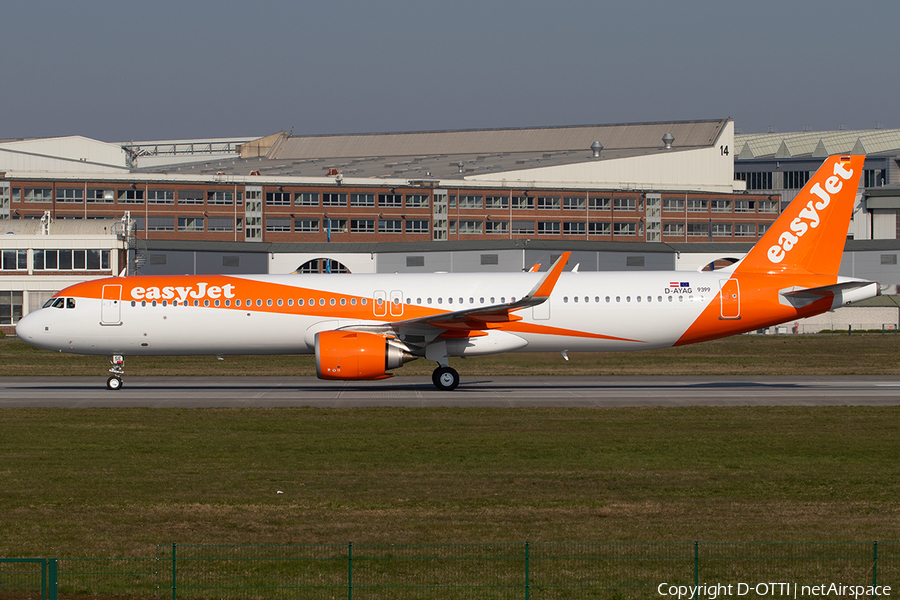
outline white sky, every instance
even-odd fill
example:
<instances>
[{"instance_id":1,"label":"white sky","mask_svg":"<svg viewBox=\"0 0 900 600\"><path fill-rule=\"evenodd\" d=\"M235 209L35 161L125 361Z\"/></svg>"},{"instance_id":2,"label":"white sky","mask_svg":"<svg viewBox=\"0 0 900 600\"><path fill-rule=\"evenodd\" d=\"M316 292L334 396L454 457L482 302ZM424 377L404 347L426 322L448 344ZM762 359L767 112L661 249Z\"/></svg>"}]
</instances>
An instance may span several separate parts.
<instances>
[{"instance_id":1,"label":"white sky","mask_svg":"<svg viewBox=\"0 0 900 600\"><path fill-rule=\"evenodd\" d=\"M596 124L732 117L742 133L783 131L873 128L900 128L900 75L898 67L900 4L894 0L866 1L604 1L385 0L374 2L335 0L329 2L202 0L84 0L76 1L1 1L0 138L81 135L107 141L266 135L293 128L296 134L314 134Z\"/></svg>"}]
</instances>

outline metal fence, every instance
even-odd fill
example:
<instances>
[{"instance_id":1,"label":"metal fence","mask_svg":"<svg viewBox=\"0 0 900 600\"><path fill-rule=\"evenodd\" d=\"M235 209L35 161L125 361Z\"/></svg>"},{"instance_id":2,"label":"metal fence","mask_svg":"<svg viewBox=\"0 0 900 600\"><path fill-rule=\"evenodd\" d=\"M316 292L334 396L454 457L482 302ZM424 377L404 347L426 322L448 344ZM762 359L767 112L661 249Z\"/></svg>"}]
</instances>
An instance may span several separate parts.
<instances>
[{"instance_id":1,"label":"metal fence","mask_svg":"<svg viewBox=\"0 0 900 600\"><path fill-rule=\"evenodd\" d=\"M13 600L111 598L204 600L359 599L550 599L727 598L884 598L900 594L900 543L840 544L827 543L781 544L693 543L659 544L334 544L253 546L181 545L158 546L154 557L122 559L0 559L0 600Z\"/></svg>"}]
</instances>

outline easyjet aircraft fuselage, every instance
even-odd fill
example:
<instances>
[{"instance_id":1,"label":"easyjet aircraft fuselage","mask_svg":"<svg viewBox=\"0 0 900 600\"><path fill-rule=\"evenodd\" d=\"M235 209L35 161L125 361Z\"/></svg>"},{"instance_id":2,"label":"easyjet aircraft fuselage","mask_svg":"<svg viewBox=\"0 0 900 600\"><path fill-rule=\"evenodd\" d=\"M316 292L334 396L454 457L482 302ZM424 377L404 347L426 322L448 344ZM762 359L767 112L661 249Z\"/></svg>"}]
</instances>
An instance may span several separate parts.
<instances>
[{"instance_id":1,"label":"easyjet aircraft fuselage","mask_svg":"<svg viewBox=\"0 0 900 600\"><path fill-rule=\"evenodd\" d=\"M42 308L21 319L16 332L25 342L48 350L114 356L109 388L120 388L124 355L257 354L316 354L317 374L325 379L379 379L413 358L423 357L438 362L433 379L438 389L455 389L459 376L449 365L449 357L517 351L619 351L667 347L727 336L813 315L877 294L876 283L836 275L863 157L831 157L745 259L727 270L706 272L563 272L569 253L564 254L547 272L468 274L376 274L233 276L148 276L111 278L78 284L61 291Z\"/></svg>"}]
</instances>

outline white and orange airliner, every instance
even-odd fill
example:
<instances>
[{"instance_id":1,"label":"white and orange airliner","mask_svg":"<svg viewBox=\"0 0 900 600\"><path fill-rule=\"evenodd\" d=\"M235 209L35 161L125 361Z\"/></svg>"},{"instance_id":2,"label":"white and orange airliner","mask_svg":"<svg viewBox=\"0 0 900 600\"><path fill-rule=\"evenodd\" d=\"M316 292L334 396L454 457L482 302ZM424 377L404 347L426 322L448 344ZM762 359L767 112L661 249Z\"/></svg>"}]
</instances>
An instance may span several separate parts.
<instances>
[{"instance_id":1,"label":"white and orange airliner","mask_svg":"<svg viewBox=\"0 0 900 600\"><path fill-rule=\"evenodd\" d=\"M448 358L510 352L629 351L682 345L738 334L813 315L877 295L878 283L837 275L864 161L864 156L831 156L748 254L736 264L718 271L602 272L563 272L570 253L563 254L547 272L468 274L353 274L234 276L139 276L102 279L70 286L18 322L16 333L26 343L53 351L110 356L109 390L121 388L125 356L162 355L314 354L318 377L327 380L370 380L391 377L391 370L419 357L438 362L432 378L437 389L454 390L460 381Z\"/></svg>"}]
</instances>

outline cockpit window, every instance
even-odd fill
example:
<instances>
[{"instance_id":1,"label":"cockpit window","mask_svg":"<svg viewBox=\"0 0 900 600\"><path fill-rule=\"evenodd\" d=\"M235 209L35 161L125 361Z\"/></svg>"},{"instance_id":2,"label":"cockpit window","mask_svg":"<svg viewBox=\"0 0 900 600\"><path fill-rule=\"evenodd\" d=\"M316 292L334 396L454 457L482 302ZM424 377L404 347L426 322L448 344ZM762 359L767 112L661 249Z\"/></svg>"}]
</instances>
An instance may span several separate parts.
<instances>
[{"instance_id":1,"label":"cockpit window","mask_svg":"<svg viewBox=\"0 0 900 600\"><path fill-rule=\"evenodd\" d=\"M63 298L56 298L53 303L52 306L55 308L60 308L60 309L64 308L65 304L65 299Z\"/></svg>"},{"instance_id":2,"label":"cockpit window","mask_svg":"<svg viewBox=\"0 0 900 600\"><path fill-rule=\"evenodd\" d=\"M52 306L56 298L51 298L47 300L42 307L42 308L46 308Z\"/></svg>"},{"instance_id":3,"label":"cockpit window","mask_svg":"<svg viewBox=\"0 0 900 600\"><path fill-rule=\"evenodd\" d=\"M66 298L66 308L69 309L74 309L75 307L75 298Z\"/></svg>"}]
</instances>

